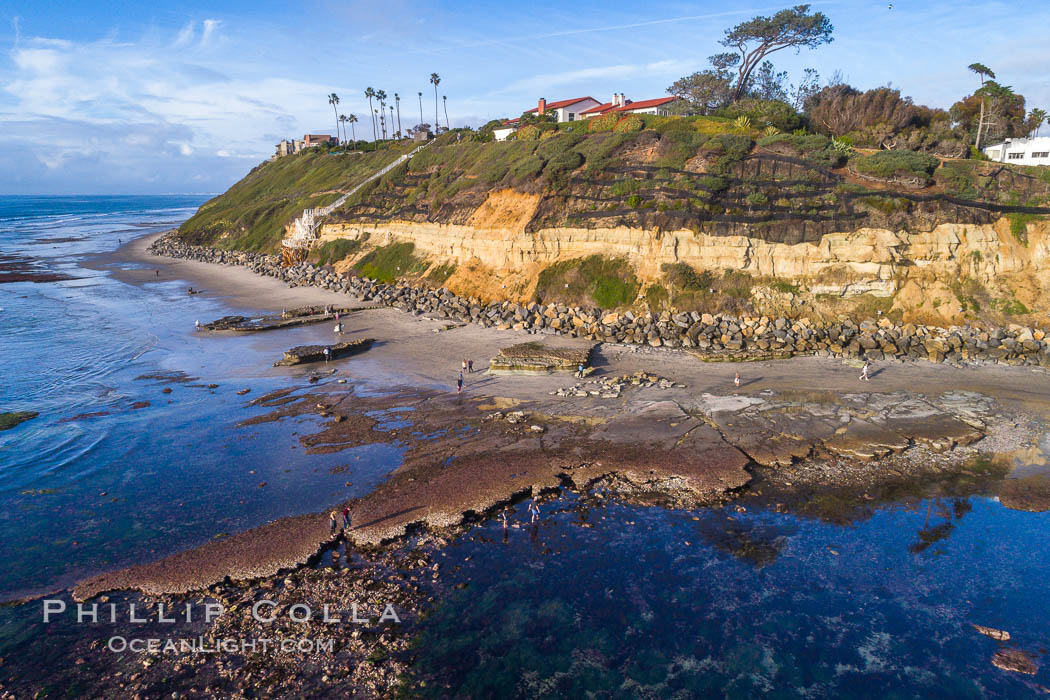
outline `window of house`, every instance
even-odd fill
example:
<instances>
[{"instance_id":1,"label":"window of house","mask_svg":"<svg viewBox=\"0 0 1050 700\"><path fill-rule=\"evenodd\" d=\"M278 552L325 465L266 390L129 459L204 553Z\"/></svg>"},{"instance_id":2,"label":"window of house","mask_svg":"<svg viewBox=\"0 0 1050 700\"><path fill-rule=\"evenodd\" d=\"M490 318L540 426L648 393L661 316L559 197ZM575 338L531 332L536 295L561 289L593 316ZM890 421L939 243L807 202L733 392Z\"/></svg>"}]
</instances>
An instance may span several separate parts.
<instances>
[{"instance_id":1,"label":"window of house","mask_svg":"<svg viewBox=\"0 0 1050 700\"><path fill-rule=\"evenodd\" d=\"M1032 155L1033 158L1046 158L1050 157L1050 152L1033 152Z\"/></svg>"},{"instance_id":2,"label":"window of house","mask_svg":"<svg viewBox=\"0 0 1050 700\"><path fill-rule=\"evenodd\" d=\"M568 121L574 121L575 115L574 113L568 113Z\"/></svg>"},{"instance_id":3,"label":"window of house","mask_svg":"<svg viewBox=\"0 0 1050 700\"><path fill-rule=\"evenodd\" d=\"M1009 158L1007 159L1023 159L1025 153L1021 152L1016 152L1014 153L1009 153L1007 157Z\"/></svg>"}]
</instances>

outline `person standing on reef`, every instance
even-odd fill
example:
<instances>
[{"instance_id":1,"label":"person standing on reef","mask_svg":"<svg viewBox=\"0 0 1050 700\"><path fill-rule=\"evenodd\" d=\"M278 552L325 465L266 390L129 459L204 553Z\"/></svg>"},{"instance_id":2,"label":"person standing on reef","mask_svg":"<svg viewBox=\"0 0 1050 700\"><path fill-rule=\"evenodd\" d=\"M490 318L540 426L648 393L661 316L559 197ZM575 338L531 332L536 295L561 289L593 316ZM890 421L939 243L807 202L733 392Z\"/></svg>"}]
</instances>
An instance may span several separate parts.
<instances>
[{"instance_id":1,"label":"person standing on reef","mask_svg":"<svg viewBox=\"0 0 1050 700\"><path fill-rule=\"evenodd\" d=\"M740 386L740 376L739 371L735 373L734 383L735 387L739 388Z\"/></svg>"},{"instance_id":2,"label":"person standing on reef","mask_svg":"<svg viewBox=\"0 0 1050 700\"><path fill-rule=\"evenodd\" d=\"M531 501L529 505L529 509L528 510L531 515L531 522L534 524L540 515L539 509L535 501Z\"/></svg>"},{"instance_id":3,"label":"person standing on reef","mask_svg":"<svg viewBox=\"0 0 1050 700\"><path fill-rule=\"evenodd\" d=\"M869 363L865 362L862 369L859 379L865 381L870 381L869 374Z\"/></svg>"},{"instance_id":4,"label":"person standing on reef","mask_svg":"<svg viewBox=\"0 0 1050 700\"><path fill-rule=\"evenodd\" d=\"M461 393L462 391L464 379L461 371L458 376L457 383L457 393Z\"/></svg>"},{"instance_id":5,"label":"person standing on reef","mask_svg":"<svg viewBox=\"0 0 1050 700\"><path fill-rule=\"evenodd\" d=\"M343 513L344 528L347 530L351 529L351 525L350 510L348 506L344 506Z\"/></svg>"},{"instance_id":6,"label":"person standing on reef","mask_svg":"<svg viewBox=\"0 0 1050 700\"><path fill-rule=\"evenodd\" d=\"M578 365L578 368L575 374L576 378L583 378L584 374L584 366L582 363Z\"/></svg>"},{"instance_id":7,"label":"person standing on reef","mask_svg":"<svg viewBox=\"0 0 1050 700\"><path fill-rule=\"evenodd\" d=\"M330 532L333 533L337 530L337 515L335 511L330 512Z\"/></svg>"},{"instance_id":8,"label":"person standing on reef","mask_svg":"<svg viewBox=\"0 0 1050 700\"><path fill-rule=\"evenodd\" d=\"M324 355L326 364L327 363L329 362L330 354L330 349L327 345L324 349Z\"/></svg>"},{"instance_id":9,"label":"person standing on reef","mask_svg":"<svg viewBox=\"0 0 1050 700\"><path fill-rule=\"evenodd\" d=\"M468 373L473 373L473 361L472 359L468 359L467 363L468 367Z\"/></svg>"}]
</instances>

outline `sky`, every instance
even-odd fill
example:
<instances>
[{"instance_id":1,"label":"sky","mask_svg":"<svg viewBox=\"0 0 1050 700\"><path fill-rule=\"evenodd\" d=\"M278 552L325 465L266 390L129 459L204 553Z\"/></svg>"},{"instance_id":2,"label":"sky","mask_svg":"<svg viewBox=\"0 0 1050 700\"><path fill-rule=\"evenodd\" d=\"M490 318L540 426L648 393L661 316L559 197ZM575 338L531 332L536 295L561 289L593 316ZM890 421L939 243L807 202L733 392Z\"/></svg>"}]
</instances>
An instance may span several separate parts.
<instances>
[{"instance_id":1,"label":"sky","mask_svg":"<svg viewBox=\"0 0 1050 700\"><path fill-rule=\"evenodd\" d=\"M340 95L339 113L358 115L357 138L371 134L365 88L401 94L402 127L419 123L419 91L425 121L434 122L435 97L429 74L439 73L438 97L446 96L451 126L478 126L493 118L517 116L543 96L549 101L589 95L606 102L617 91L636 101L661 96L676 79L706 67L706 57L723 50L717 43L725 29L758 14L771 14L789 4L615 0L484 2L476 0L329 0L225 2L3 0L0 4L0 194L144 194L221 192L270 155L279 140L335 131L335 116L326 96L333 91ZM1029 105L1050 109L1050 2L1044 1L896 0L810 3L831 18L835 42L814 50L781 51L770 58L795 81L810 66L826 78L836 71L861 90L890 84L919 103L945 108L977 87L977 77L965 69L976 60L994 69L1000 81L1026 96Z\"/></svg>"}]
</instances>

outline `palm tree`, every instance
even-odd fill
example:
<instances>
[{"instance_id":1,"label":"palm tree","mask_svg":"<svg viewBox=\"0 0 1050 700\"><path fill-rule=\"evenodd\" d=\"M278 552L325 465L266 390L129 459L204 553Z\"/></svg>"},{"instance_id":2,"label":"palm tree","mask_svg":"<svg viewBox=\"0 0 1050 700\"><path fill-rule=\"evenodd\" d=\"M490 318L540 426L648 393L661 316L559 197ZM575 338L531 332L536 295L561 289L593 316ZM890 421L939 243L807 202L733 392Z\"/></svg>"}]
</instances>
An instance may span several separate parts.
<instances>
[{"instance_id":1,"label":"palm tree","mask_svg":"<svg viewBox=\"0 0 1050 700\"><path fill-rule=\"evenodd\" d=\"M353 125L359 120L354 114L347 115L347 123L349 123L351 127L352 132L352 136L355 148L356 148L356 131ZM344 128L344 135L345 133L345 126Z\"/></svg>"},{"instance_id":2,"label":"palm tree","mask_svg":"<svg viewBox=\"0 0 1050 700\"><path fill-rule=\"evenodd\" d=\"M378 126L380 118L378 107L373 110L373 119L374 123ZM374 143L374 150L377 149L378 144L377 143L378 138Z\"/></svg>"},{"instance_id":3,"label":"palm tree","mask_svg":"<svg viewBox=\"0 0 1050 700\"><path fill-rule=\"evenodd\" d=\"M337 94L333 92L328 95L328 102L332 105L336 120L337 132L337 142L338 140L339 125L338 116L338 112L336 108L340 101L340 100Z\"/></svg>"},{"instance_id":4,"label":"palm tree","mask_svg":"<svg viewBox=\"0 0 1050 700\"><path fill-rule=\"evenodd\" d=\"M346 123L349 118L345 115L339 115L339 121L343 126L343 132L342 136L344 145L346 141L345 134Z\"/></svg>"},{"instance_id":5,"label":"palm tree","mask_svg":"<svg viewBox=\"0 0 1050 700\"><path fill-rule=\"evenodd\" d=\"M387 97L385 91L380 90L376 92L376 97L380 104L380 114L384 116L381 118L382 132L382 136L384 140L388 137L387 136L385 125L385 100Z\"/></svg>"},{"instance_id":6,"label":"palm tree","mask_svg":"<svg viewBox=\"0 0 1050 700\"><path fill-rule=\"evenodd\" d=\"M420 90L418 93L420 112L420 122L422 125L423 121L423 114L422 101L421 99L423 94Z\"/></svg>"},{"instance_id":7,"label":"palm tree","mask_svg":"<svg viewBox=\"0 0 1050 700\"><path fill-rule=\"evenodd\" d=\"M1041 125L1047 121L1048 115L1046 111L1039 108L1033 108L1030 113L1029 118L1034 125L1036 132L1036 137L1038 138Z\"/></svg>"},{"instance_id":8,"label":"palm tree","mask_svg":"<svg viewBox=\"0 0 1050 700\"><path fill-rule=\"evenodd\" d=\"M376 92L372 87L368 87L365 92L365 96L369 101L369 110L370 114L373 114L372 98L376 96ZM378 140L378 134L375 119L373 115L373 128L374 141Z\"/></svg>"},{"instance_id":9,"label":"palm tree","mask_svg":"<svg viewBox=\"0 0 1050 700\"><path fill-rule=\"evenodd\" d=\"M397 127L399 136L403 135L402 134L402 129L400 119L400 102L399 93L394 94L395 99L395 103L397 111Z\"/></svg>"},{"instance_id":10,"label":"palm tree","mask_svg":"<svg viewBox=\"0 0 1050 700\"><path fill-rule=\"evenodd\" d=\"M436 132L438 121L438 115L437 92L437 87L441 80L437 73L432 73L429 80L432 85L433 83L435 94L435 130Z\"/></svg>"},{"instance_id":11,"label":"palm tree","mask_svg":"<svg viewBox=\"0 0 1050 700\"><path fill-rule=\"evenodd\" d=\"M980 63L972 63L967 68L978 75L982 88L989 79L995 79L996 76L992 70ZM981 98L981 108L977 133L975 143L975 148L979 150L979 146L984 125L985 107L986 101L983 95Z\"/></svg>"},{"instance_id":12,"label":"palm tree","mask_svg":"<svg viewBox=\"0 0 1050 700\"><path fill-rule=\"evenodd\" d=\"M448 117L447 112L447 96L442 96L443 107L446 118L446 130L450 130L450 126Z\"/></svg>"},{"instance_id":13,"label":"palm tree","mask_svg":"<svg viewBox=\"0 0 1050 700\"><path fill-rule=\"evenodd\" d=\"M393 105L389 105L390 117L390 124L391 138L396 138L400 135L394 133L394 120L395 108Z\"/></svg>"}]
</instances>

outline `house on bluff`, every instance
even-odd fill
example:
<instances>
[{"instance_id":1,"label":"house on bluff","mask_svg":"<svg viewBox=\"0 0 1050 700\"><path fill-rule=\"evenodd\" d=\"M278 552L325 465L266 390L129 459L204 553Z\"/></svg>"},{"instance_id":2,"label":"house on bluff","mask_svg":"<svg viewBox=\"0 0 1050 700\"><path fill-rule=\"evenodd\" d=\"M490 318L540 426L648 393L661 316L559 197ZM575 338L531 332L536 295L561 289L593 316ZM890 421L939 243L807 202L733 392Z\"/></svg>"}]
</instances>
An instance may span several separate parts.
<instances>
[{"instance_id":1,"label":"house on bluff","mask_svg":"<svg viewBox=\"0 0 1050 700\"><path fill-rule=\"evenodd\" d=\"M1050 166L1050 137L1038 137L1034 138L1024 138L1008 139L1003 142L982 148L983 152L993 161L1021 165L1033 166L1037 165Z\"/></svg>"},{"instance_id":2,"label":"house on bluff","mask_svg":"<svg viewBox=\"0 0 1050 700\"><path fill-rule=\"evenodd\" d=\"M549 102L543 98L539 98L537 107L528 110L522 115L555 113L557 122L566 122L579 121L611 113L624 114L641 114L670 115L670 107L678 98L670 96L640 101L629 100L623 93L615 93L608 103L600 103L592 97L585 97ZM520 126L520 118L505 120L500 127L493 130L495 140L503 141Z\"/></svg>"}]
</instances>

